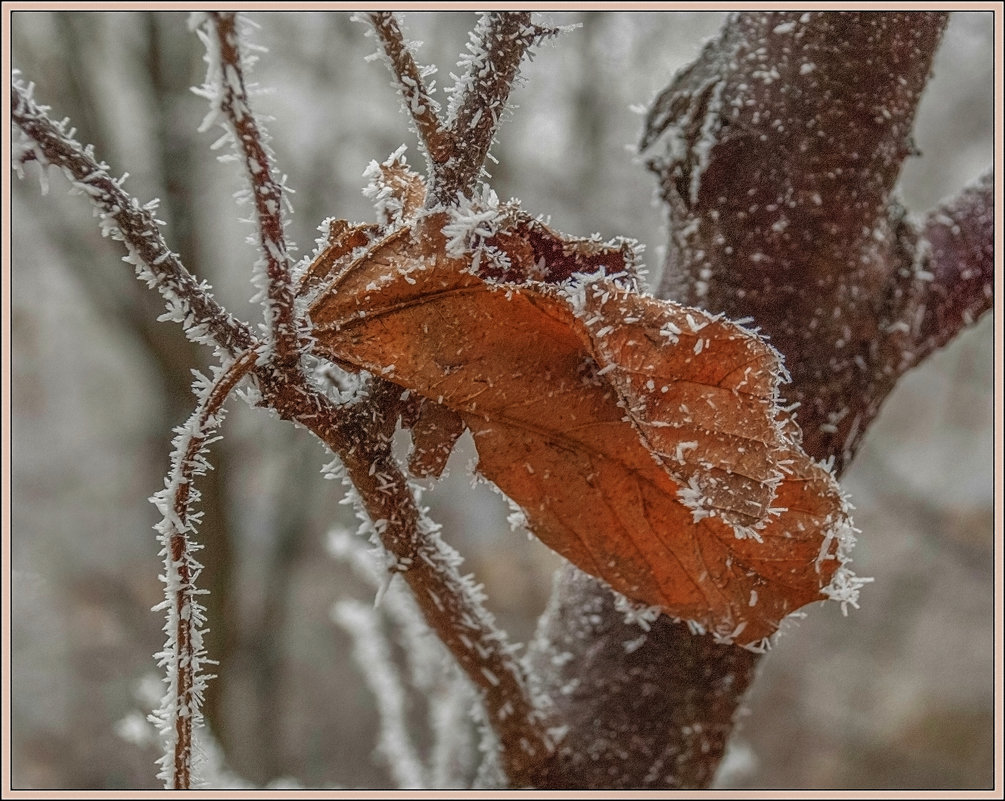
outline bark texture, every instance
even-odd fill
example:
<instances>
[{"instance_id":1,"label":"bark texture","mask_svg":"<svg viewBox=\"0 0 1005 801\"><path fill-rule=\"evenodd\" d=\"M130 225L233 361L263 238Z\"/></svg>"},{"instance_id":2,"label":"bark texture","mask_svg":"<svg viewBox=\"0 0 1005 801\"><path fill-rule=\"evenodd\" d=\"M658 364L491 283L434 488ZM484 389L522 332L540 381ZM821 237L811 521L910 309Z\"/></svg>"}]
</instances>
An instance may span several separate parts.
<instances>
[{"instance_id":1,"label":"bark texture","mask_svg":"<svg viewBox=\"0 0 1005 801\"><path fill-rule=\"evenodd\" d=\"M571 567L558 572L552 597L539 629L541 635L530 653L536 673L545 678L558 718L568 730L565 739L535 777L535 786L558 789L642 789L704 787L711 782L731 731L734 711L753 677L757 654L742 648L718 645L711 636L693 636L688 627L660 616L646 632L616 608L612 594L594 578Z\"/></svg>"},{"instance_id":2,"label":"bark texture","mask_svg":"<svg viewBox=\"0 0 1005 801\"><path fill-rule=\"evenodd\" d=\"M667 260L659 295L757 325L783 355L792 380L788 388L809 455L844 472L886 396L902 374L993 306L993 181L990 173L916 223L891 196L903 160L914 152L909 132L947 16L943 13L759 12L731 15L720 36L653 101L640 149L657 178L669 218ZM664 617L647 622L627 618L606 587L571 567L560 571L536 638L522 664L483 610L479 591L456 573L455 555L440 544L394 458L390 440L403 405L399 388L375 380L370 397L347 411L311 386L301 371L290 321L294 312L285 257L269 275L269 298L280 308L287 344L285 358L256 363L252 373L267 407L310 430L340 457L389 553L394 555L433 629L483 695L488 719L501 740L502 766L512 785L545 788L677 789L706 787L712 783L758 657ZM454 108L440 121L393 16L375 13L373 21L431 162L431 204L449 204L474 190L521 60L532 44L555 32L532 25L528 13L483 16ZM51 164L64 167L116 222L157 281L184 299L221 348L245 359L260 343L248 327L217 306L159 237L156 224L131 206L111 177L40 114L25 115L28 102L14 102L12 116ZM187 341L170 347L144 323L135 332L153 351L169 383L178 383ZM172 143L164 141L158 148L171 217L188 217L173 198ZM150 78L155 89L162 83L156 31L150 32ZM212 589L225 605L230 573L221 567ZM185 260L197 261L197 235L184 232ZM206 704L211 721L220 715L216 696ZM280 231L278 210L263 204L260 217L273 216ZM210 547L229 564L225 541ZM128 321L136 316L124 301L118 311ZM230 652L234 635L224 633L222 651Z\"/></svg>"},{"instance_id":3,"label":"bark texture","mask_svg":"<svg viewBox=\"0 0 1005 801\"><path fill-rule=\"evenodd\" d=\"M834 458L839 474L853 457L868 425L901 373L915 362L923 297L933 292L927 253L914 226L891 195L904 159L914 152L909 132L946 19L946 14L817 12L737 15L720 38L655 101L642 144L670 212L671 234L661 295L737 318L751 317L784 356L793 381L785 394L800 405L797 413L807 452L818 459Z\"/></svg>"},{"instance_id":4,"label":"bark texture","mask_svg":"<svg viewBox=\"0 0 1005 801\"><path fill-rule=\"evenodd\" d=\"M754 322L784 356L792 379L784 394L795 403L807 453L819 460L831 460L839 476L853 457L869 425L900 375L991 307L993 220L992 181L989 175L915 225L891 195L903 160L914 152L910 129L948 15L940 13L756 13L731 15L718 38L655 99L640 147L657 179L669 216L667 257L660 296ZM541 775L541 787L698 788L711 784L758 656L693 634L685 626L662 617L645 633L616 609L599 583L568 569L559 580L530 656L545 676L569 733Z\"/></svg>"}]
</instances>

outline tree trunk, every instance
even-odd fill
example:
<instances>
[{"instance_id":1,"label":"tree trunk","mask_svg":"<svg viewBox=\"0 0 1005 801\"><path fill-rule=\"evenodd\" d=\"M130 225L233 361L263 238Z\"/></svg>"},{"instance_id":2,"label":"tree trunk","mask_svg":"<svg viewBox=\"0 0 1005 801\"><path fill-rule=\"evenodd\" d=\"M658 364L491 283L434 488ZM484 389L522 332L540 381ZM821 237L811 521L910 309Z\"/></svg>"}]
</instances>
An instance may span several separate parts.
<instances>
[{"instance_id":1,"label":"tree trunk","mask_svg":"<svg viewBox=\"0 0 1005 801\"><path fill-rule=\"evenodd\" d=\"M796 409L807 453L843 473L887 395L904 372L992 307L993 178L989 174L915 224L891 197L901 164L913 150L909 132L947 16L942 13L756 13L732 14L718 38L658 96L650 110L641 146L668 211L669 245L660 296L755 324L782 354L792 379L785 393ZM559 571L551 600L528 654L529 674L481 605L480 590L456 574L455 554L437 539L393 455L391 435L402 408L401 389L379 380L364 403L340 407L306 380L289 326L294 307L282 236L266 237L260 253L274 269L267 282L281 328L279 358L250 367L255 336L202 289L109 175L23 95L14 101L22 131L37 142L46 159L100 190L98 202L172 301L181 296L226 352L253 373L266 406L309 429L340 457L389 553L393 554L431 626L484 696L486 716L498 736L511 782L543 788L701 788L712 782L759 657L663 616L647 625L627 620L606 586L571 567ZM454 112L441 121L393 14L371 16L429 160L431 197L444 203L473 193L521 60L530 47L555 34L520 12L482 18ZM151 351L170 385L188 389L191 344L152 334L154 313L139 317L130 292L110 293L91 283L96 304L119 315ZM219 509L207 513L202 536L223 565L207 564L207 581L219 606L209 612L219 633L226 616L231 557L212 532L214 516L226 541L225 485L204 484L204 505ZM177 142L156 142L170 218L187 216L174 190L195 186L187 162L172 157ZM244 155L253 189L279 192L268 170L260 133L252 124L238 140L259 155ZM161 73L164 42L151 26L148 69L154 94L168 98L178 91ZM221 67L238 72L230 15L216 15ZM220 725L219 686L205 708L226 748L240 740ZM259 225L282 229L278 202L258 205ZM193 229L179 235L186 261L197 261L199 234ZM277 602L264 619L264 632L281 629L287 607ZM224 629L215 647L225 668L235 639ZM253 119L225 107L235 130ZM243 77L220 88L244 93ZM164 106L156 129L170 128ZM260 675L266 684L275 674L268 664ZM284 586L285 567L272 576Z\"/></svg>"},{"instance_id":2,"label":"tree trunk","mask_svg":"<svg viewBox=\"0 0 1005 801\"><path fill-rule=\"evenodd\" d=\"M757 13L731 15L718 38L658 96L649 113L641 149L657 178L670 220L667 259L658 295L738 319L750 318L781 352L793 380L784 390L789 402L796 402L806 452L842 473L898 377L991 306L993 220L991 175L916 226L891 196L903 159L912 154L911 123L948 15L941 13ZM646 633L624 620L604 586L569 567L559 578L530 654L570 729L559 751L541 771L540 787L699 788L711 784L758 656L690 633L686 626L661 616Z\"/></svg>"}]
</instances>

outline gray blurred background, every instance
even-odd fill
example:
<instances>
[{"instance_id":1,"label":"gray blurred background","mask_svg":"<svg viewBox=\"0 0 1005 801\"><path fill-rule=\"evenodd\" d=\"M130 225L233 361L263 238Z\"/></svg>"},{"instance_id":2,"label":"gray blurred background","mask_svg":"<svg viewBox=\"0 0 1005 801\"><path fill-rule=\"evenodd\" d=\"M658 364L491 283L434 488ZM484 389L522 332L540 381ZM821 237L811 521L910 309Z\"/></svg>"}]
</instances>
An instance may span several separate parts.
<instances>
[{"instance_id":1,"label":"gray blurred background","mask_svg":"<svg viewBox=\"0 0 1005 801\"><path fill-rule=\"evenodd\" d=\"M166 474L171 427L184 421L193 403L186 389L196 354L157 318L158 300L132 277L117 244L102 240L88 206L54 173L43 197L33 168L13 189L12 779L21 788L156 788L153 747L141 719L160 692L152 655L162 644L162 617L149 611L162 595L150 497ZM738 788L974 788L991 786L993 767L993 320L991 314L904 379L887 403L844 483L857 510L856 572L875 577L856 612L817 607L765 657L719 785ZM230 770L250 783L284 780L306 787L385 787L391 778L373 752L377 729L373 703L329 610L340 597L373 595L325 551L326 531L356 524L337 484L321 478L325 454L309 437L234 399L212 484L227 532L206 549L204 584L231 588L210 623L212 656L225 655L225 677L212 703ZM14 62L57 118L66 115L141 200L160 197L169 242L233 313L257 323L247 279L255 254L230 198L244 178L209 149L220 130L196 133L207 104L188 90L204 78L201 47L180 13L18 13L12 14ZM647 104L723 21L718 12L626 13L554 14L554 21L582 25L538 52L513 100L518 106L494 150L493 184L500 198L519 197L529 212L550 214L553 226L572 235L636 236L643 243L655 286L663 237L661 211L651 203L656 181L632 158L642 119L629 108ZM252 100L268 123L279 168L295 191L290 236L308 254L323 218L373 219L361 192L363 168L406 142L414 166L423 165L383 64L364 60L376 44L343 13L260 13L255 40L268 47L252 76L267 91ZM956 13L949 26L917 122L915 139L923 155L906 164L901 187L907 207L920 213L978 176L992 161L993 15ZM426 496L433 515L487 589L491 606L516 639L527 639L546 598L557 557L508 528L504 502L483 484L472 488L467 468L472 449L464 442L444 483ZM442 68L437 83L448 85L473 15L416 13L405 17L410 37L425 42L419 57Z\"/></svg>"}]
</instances>

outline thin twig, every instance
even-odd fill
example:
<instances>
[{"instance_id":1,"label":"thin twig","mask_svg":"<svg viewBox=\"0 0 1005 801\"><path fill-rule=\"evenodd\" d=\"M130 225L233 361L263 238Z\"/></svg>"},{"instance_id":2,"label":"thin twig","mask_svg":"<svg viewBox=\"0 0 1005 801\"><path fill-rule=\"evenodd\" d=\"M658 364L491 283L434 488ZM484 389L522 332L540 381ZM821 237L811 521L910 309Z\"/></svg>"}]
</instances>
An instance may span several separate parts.
<instances>
[{"instance_id":1,"label":"thin twig","mask_svg":"<svg viewBox=\"0 0 1005 801\"><path fill-rule=\"evenodd\" d=\"M95 206L103 234L124 242L129 252L127 260L135 266L139 277L158 289L167 303L169 317L181 323L190 339L203 344L214 343L229 355L235 358L255 344L256 340L247 324L233 317L213 299L208 283L197 281L168 247L149 205L141 207L135 199L122 190L123 179L112 178L107 164L97 162L89 148L85 149L66 131L64 125L54 123L46 114L47 109L34 103L29 88L14 80L11 87L12 121L23 133L26 140L18 144L14 160L16 166L31 160L37 160L43 169L50 164L60 167L78 190L87 195Z\"/></svg>"},{"instance_id":2,"label":"thin twig","mask_svg":"<svg viewBox=\"0 0 1005 801\"><path fill-rule=\"evenodd\" d=\"M420 139L434 164L444 163L455 151L455 140L443 126L437 112L437 104L432 98L424 82L423 77L404 38L399 23L392 12L376 12L368 15L374 29L381 42L402 95L405 107L415 123Z\"/></svg>"},{"instance_id":3,"label":"thin twig","mask_svg":"<svg viewBox=\"0 0 1005 801\"><path fill-rule=\"evenodd\" d=\"M220 105L232 129L236 145L240 150L247 173L258 221L259 249L265 262L267 283L266 324L279 359L295 357L299 350L293 311L294 301L291 274L291 261L286 244L282 211L283 201L283 186L274 179L270 157L263 134L250 107L245 83L244 68L237 26L237 15L232 12L213 12L209 14L215 33L215 55L219 57Z\"/></svg>"},{"instance_id":4,"label":"thin twig","mask_svg":"<svg viewBox=\"0 0 1005 801\"><path fill-rule=\"evenodd\" d=\"M532 25L530 12L496 12L482 15L468 45L468 55L461 60L466 69L454 88L447 130L437 113L437 107L422 79L422 73L416 64L393 14L389 12L370 13L369 18L387 56L390 68L403 95L404 104L415 124L420 138L431 159L430 189L426 203L429 208L457 203L458 195L470 196L479 178L522 61L529 48L543 38L555 35L559 30Z\"/></svg>"},{"instance_id":5,"label":"thin twig","mask_svg":"<svg viewBox=\"0 0 1005 801\"><path fill-rule=\"evenodd\" d=\"M329 552L341 562L351 567L356 575L381 594L380 607L383 613L380 618L386 620L394 632L386 635L378 624L372 632L378 637L396 640L402 648L412 690L426 701L427 719L432 736L424 768L429 773L424 787L448 788L465 786L466 777L474 762L474 745L471 741L471 710L476 700L474 685L458 671L446 667L445 660L452 663L452 657L438 638L432 637L413 594L405 587L386 584L387 575L381 571L382 563L359 535L343 530L329 534ZM369 663L358 656L357 661L365 673L369 668Z\"/></svg>"},{"instance_id":6,"label":"thin twig","mask_svg":"<svg viewBox=\"0 0 1005 801\"><path fill-rule=\"evenodd\" d=\"M152 717L173 747L162 757L161 777L169 789L190 789L192 780L193 729L201 720L201 706L205 676L200 673L201 664L208 662L202 642L203 610L194 584L202 567L192 556L197 547L192 539L198 517L191 509L200 497L193 480L210 468L203 455L221 421L222 406L238 382L253 368L257 354L251 349L238 359L210 386L186 425L180 429L175 444L172 473L164 489L152 498L164 516L157 528L164 544L166 599L157 609L168 608L167 641L159 656L159 664L167 669L168 691L160 710Z\"/></svg>"},{"instance_id":7,"label":"thin twig","mask_svg":"<svg viewBox=\"0 0 1005 801\"><path fill-rule=\"evenodd\" d=\"M376 701L381 733L378 749L399 789L417 789L429 787L426 766L408 731L407 718L407 700L399 670L391 657L388 639L383 632L377 612L372 605L353 600L347 600L337 603L333 615L334 619L352 638L354 655L358 664L365 666L364 677Z\"/></svg>"},{"instance_id":8,"label":"thin twig","mask_svg":"<svg viewBox=\"0 0 1005 801\"><path fill-rule=\"evenodd\" d=\"M459 556L436 535L436 528L420 511L414 495L391 450L391 441L398 415L399 388L386 382L377 383L370 400L337 409L327 397L306 387L279 383L264 375L260 382L266 402L286 419L295 420L313 432L339 457L347 479L354 485L386 551L395 559L395 569L408 584L425 619L481 693L488 717L505 749L501 758L509 776L517 786L529 782L534 764L547 757L555 745L548 731L551 725L548 702L535 693L524 670L507 639L484 606L478 589L458 572Z\"/></svg>"},{"instance_id":9,"label":"thin twig","mask_svg":"<svg viewBox=\"0 0 1005 801\"><path fill-rule=\"evenodd\" d=\"M452 157L435 170L427 199L427 206L448 205L456 202L458 193L469 196L476 184L504 111L521 63L527 51L542 35L542 29L532 24L530 12L492 12L481 17L468 47L470 55L465 59L467 68L455 87L451 107L455 112L450 117L450 137L456 145Z\"/></svg>"}]
</instances>

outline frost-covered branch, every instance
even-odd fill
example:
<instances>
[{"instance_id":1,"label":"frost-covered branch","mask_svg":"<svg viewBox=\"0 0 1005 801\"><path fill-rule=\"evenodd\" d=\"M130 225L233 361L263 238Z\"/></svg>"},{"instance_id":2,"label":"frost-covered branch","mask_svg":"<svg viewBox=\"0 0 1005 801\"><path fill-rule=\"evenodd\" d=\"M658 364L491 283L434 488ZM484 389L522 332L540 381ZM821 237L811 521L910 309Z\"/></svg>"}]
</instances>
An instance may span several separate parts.
<instances>
[{"instance_id":1,"label":"frost-covered branch","mask_svg":"<svg viewBox=\"0 0 1005 801\"><path fill-rule=\"evenodd\" d=\"M446 129L438 113L438 107L422 80L428 72L419 68L393 14L381 12L369 14L369 19L380 41L408 112L413 120L422 143L430 157L429 189L426 204L430 208L456 203L458 196L470 196L480 175L522 60L528 48L543 36L552 32L531 24L529 12L499 12L482 14L460 62L464 72L451 91Z\"/></svg>"},{"instance_id":2,"label":"frost-covered branch","mask_svg":"<svg viewBox=\"0 0 1005 801\"><path fill-rule=\"evenodd\" d=\"M484 163L507 105L508 98L526 52L541 36L541 29L531 23L531 12L490 12L481 15L467 45L467 52L458 64L465 68L452 90L447 120L454 147L451 157L434 172L426 205L449 205L455 202L458 194L469 196L482 172Z\"/></svg>"},{"instance_id":3,"label":"frost-covered branch","mask_svg":"<svg viewBox=\"0 0 1005 801\"><path fill-rule=\"evenodd\" d=\"M194 479L211 468L205 455L223 418L223 404L235 386L253 367L256 353L248 350L214 381L203 379L196 385L200 400L188 422L177 430L172 457L172 469L163 489L150 498L164 517L156 527L163 545L165 598L154 610L167 609L165 629L167 639L163 649L157 656L159 666L166 669L167 690L160 707L150 718L158 727L166 746L159 775L168 789L190 789L192 782L193 752L193 731L202 721L201 707L207 676L201 672L202 665L209 662L203 644L204 609L196 597L202 592L194 585L203 566L193 557L199 546L193 540L201 514L192 510L201 495L194 485Z\"/></svg>"},{"instance_id":4,"label":"frost-covered branch","mask_svg":"<svg viewBox=\"0 0 1005 801\"><path fill-rule=\"evenodd\" d=\"M470 196L482 172L484 163L507 105L507 100L519 73L519 67L531 46L560 31L532 24L530 12L494 12L481 15L459 64L465 69L452 88L445 127L437 112L439 108L422 81L427 73L417 66L393 13L381 12L368 15L380 40L408 111L431 160L431 172L426 203L429 208L457 203L458 196Z\"/></svg>"},{"instance_id":5,"label":"frost-covered branch","mask_svg":"<svg viewBox=\"0 0 1005 801\"><path fill-rule=\"evenodd\" d=\"M207 79L200 92L210 100L213 110L201 126L205 129L219 111L226 120L221 123L238 152L246 169L257 220L257 244L264 273L260 280L266 301L266 324L270 343L280 358L294 358L299 351L294 312L294 299L291 276L292 261L286 243L283 217L284 185L273 177L272 160L265 133L257 121L249 103L245 75L251 59L242 51L248 47L238 26L245 21L233 12L211 12L204 27L197 30L206 47L206 60L209 65Z\"/></svg>"},{"instance_id":6,"label":"frost-covered branch","mask_svg":"<svg viewBox=\"0 0 1005 801\"><path fill-rule=\"evenodd\" d=\"M379 749L399 789L419 789L429 787L424 764L408 734L406 719L406 699L403 683L395 668L388 649L388 644L381 628L378 613L372 607L357 601L343 601L336 605L333 614L335 621L352 636L355 660L365 667L365 678L376 701L381 724L381 735Z\"/></svg>"},{"instance_id":7,"label":"frost-covered branch","mask_svg":"<svg viewBox=\"0 0 1005 801\"><path fill-rule=\"evenodd\" d=\"M264 398L285 418L295 420L316 434L340 459L331 466L331 474L344 477L358 493L362 510L372 523L374 536L389 555L389 576L400 575L410 587L427 624L443 642L472 683L478 688L489 720L505 749L500 758L509 778L518 785L527 783L534 765L549 754L553 747L548 701L536 692L506 637L484 605L480 587L459 572L460 556L438 536L438 527L427 518L393 454L390 446L399 411L400 388L385 382L375 382L372 398L338 409L324 396L292 385L275 385L266 376L262 381Z\"/></svg>"},{"instance_id":8,"label":"frost-covered branch","mask_svg":"<svg viewBox=\"0 0 1005 801\"><path fill-rule=\"evenodd\" d=\"M931 212L924 221L922 228L922 245L928 258L924 269L931 277L924 300L918 307L921 312L915 356L919 360L932 351L944 345L963 328L970 325L993 306L994 274L994 176L990 171L957 196Z\"/></svg>"},{"instance_id":9,"label":"frost-covered branch","mask_svg":"<svg viewBox=\"0 0 1005 801\"><path fill-rule=\"evenodd\" d=\"M459 671L455 662L440 640L425 622L413 595L400 583L388 582L381 550L368 548L361 536L340 528L328 534L328 550L335 558L351 567L354 573L379 593L380 618L386 621L387 628L380 626L376 617L367 619L368 636L395 639L401 647L407 672L407 684L424 703L431 737L423 769L426 777L422 786L439 788L464 787L473 772L475 753L472 741L471 712L477 706L473 686ZM363 672L369 672L372 659L363 660L361 649L356 652L358 665ZM498 768L498 760L492 759L493 767ZM339 612L340 603L333 612Z\"/></svg>"},{"instance_id":10,"label":"frost-covered branch","mask_svg":"<svg viewBox=\"0 0 1005 801\"><path fill-rule=\"evenodd\" d=\"M211 289L205 281L197 281L168 247L153 214L154 204L142 205L122 189L124 178L116 179L110 175L108 165L96 160L90 147L82 147L73 137L65 122L55 123L47 116L48 108L35 104L31 87L14 80L11 86L11 117L23 137L13 145L12 161L20 172L26 162L37 161L43 171L51 164L61 168L76 190L88 196L94 207L103 234L124 242L129 254L123 259L135 267L138 277L159 290L166 302L167 312L163 318L180 322L189 338L198 343L215 345L233 358L252 347L255 341L249 327L226 312L211 295Z\"/></svg>"},{"instance_id":11,"label":"frost-covered branch","mask_svg":"<svg viewBox=\"0 0 1005 801\"><path fill-rule=\"evenodd\" d=\"M414 60L411 44L405 41L399 23L392 12L375 12L367 15L380 41L389 62L389 67L394 75L406 109L412 118L420 139L433 163L438 164L448 160L454 149L454 142L449 132L445 130L437 113L439 107L424 83L425 75L433 74L429 68L420 68Z\"/></svg>"}]
</instances>

